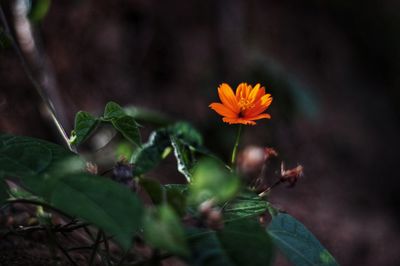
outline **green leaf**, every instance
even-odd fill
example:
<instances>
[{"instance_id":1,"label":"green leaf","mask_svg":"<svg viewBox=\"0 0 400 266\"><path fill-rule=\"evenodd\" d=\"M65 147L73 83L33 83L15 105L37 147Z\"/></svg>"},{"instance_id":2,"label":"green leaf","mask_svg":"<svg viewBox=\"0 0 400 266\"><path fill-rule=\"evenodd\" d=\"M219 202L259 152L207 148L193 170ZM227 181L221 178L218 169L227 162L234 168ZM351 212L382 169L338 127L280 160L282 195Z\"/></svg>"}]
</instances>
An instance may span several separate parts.
<instances>
[{"instance_id":1,"label":"green leaf","mask_svg":"<svg viewBox=\"0 0 400 266\"><path fill-rule=\"evenodd\" d=\"M54 186L52 192L47 201L53 206L72 216L75 216L86 221L94 224L116 239L124 249L130 248L132 244L132 239L134 235L139 229L141 225L143 212L143 208L137 197L127 188L111 180L101 177L91 175L83 173L64 176L58 179L58 181Z\"/></svg>"},{"instance_id":2,"label":"green leaf","mask_svg":"<svg viewBox=\"0 0 400 266\"><path fill-rule=\"evenodd\" d=\"M122 159L120 158L124 158L128 159L132 157L134 150L130 142L126 141L125 141L118 143L118 144L115 151L115 158L118 160Z\"/></svg>"},{"instance_id":3,"label":"green leaf","mask_svg":"<svg viewBox=\"0 0 400 266\"><path fill-rule=\"evenodd\" d=\"M108 121L126 116L126 114L123 108L118 104L114 102L108 102L105 107L103 118L104 120Z\"/></svg>"},{"instance_id":4,"label":"green leaf","mask_svg":"<svg viewBox=\"0 0 400 266\"><path fill-rule=\"evenodd\" d=\"M141 140L140 133L137 122L131 117L129 116L123 116L118 118L112 119L112 123L113 125L126 139L140 147L141 145Z\"/></svg>"},{"instance_id":5,"label":"green leaf","mask_svg":"<svg viewBox=\"0 0 400 266\"><path fill-rule=\"evenodd\" d=\"M145 190L150 197L153 203L155 204L159 204L163 203L163 199L166 195L162 194L165 193L165 192L162 186L157 180L146 178L139 178L139 183Z\"/></svg>"},{"instance_id":6,"label":"green leaf","mask_svg":"<svg viewBox=\"0 0 400 266\"><path fill-rule=\"evenodd\" d=\"M216 203L221 203L231 199L236 195L240 185L240 181L238 177L230 172L222 165L215 161L210 159L206 159L198 163L194 169L193 178L189 186L189 202L193 204L198 204L211 199Z\"/></svg>"},{"instance_id":7,"label":"green leaf","mask_svg":"<svg viewBox=\"0 0 400 266\"><path fill-rule=\"evenodd\" d=\"M10 188L9 192L10 196L10 198L15 199L24 199L36 201L45 201L41 198L36 196L22 188L17 186Z\"/></svg>"},{"instance_id":8,"label":"green leaf","mask_svg":"<svg viewBox=\"0 0 400 266\"><path fill-rule=\"evenodd\" d=\"M265 200L261 199L258 195L250 191L244 191L238 196L224 207L224 218L225 222L259 215L263 214L267 210L268 204Z\"/></svg>"},{"instance_id":9,"label":"green leaf","mask_svg":"<svg viewBox=\"0 0 400 266\"><path fill-rule=\"evenodd\" d=\"M190 170L192 168L193 160L192 158L190 149L185 146L180 140L175 137L171 135L170 137L171 141L171 144L174 150L174 154L176 158L177 162L178 171L184 175L188 183L189 182L190 182L192 177L192 173L191 175Z\"/></svg>"},{"instance_id":10,"label":"green leaf","mask_svg":"<svg viewBox=\"0 0 400 266\"><path fill-rule=\"evenodd\" d=\"M148 142L144 144L140 150L132 156L131 162L134 164L133 173L136 176L146 173L156 167L160 163L163 158L164 151L170 146L170 142L168 134L163 128L159 130L155 131L150 135Z\"/></svg>"},{"instance_id":11,"label":"green leaf","mask_svg":"<svg viewBox=\"0 0 400 266\"><path fill-rule=\"evenodd\" d=\"M77 156L60 146L43 140L28 137L16 136L5 134L0 134L0 178L5 176L18 177L39 175L46 172L59 170L63 162L72 160Z\"/></svg>"},{"instance_id":12,"label":"green leaf","mask_svg":"<svg viewBox=\"0 0 400 266\"><path fill-rule=\"evenodd\" d=\"M127 188L108 179L79 172L82 168L82 161L74 154L57 145L42 140L26 137L20 137L2 134L0 138L0 177L17 177L21 179L24 187L29 191L42 198L53 206L70 215L87 221L96 225L115 238L125 249L131 245L131 238L141 225L143 208L136 196Z\"/></svg>"},{"instance_id":13,"label":"green leaf","mask_svg":"<svg viewBox=\"0 0 400 266\"><path fill-rule=\"evenodd\" d=\"M269 236L261 226L256 219L240 219L225 224L223 230L217 233L218 237L225 252L231 259L235 265L245 265L258 266L271 265L274 255L274 249L273 244Z\"/></svg>"},{"instance_id":14,"label":"green leaf","mask_svg":"<svg viewBox=\"0 0 400 266\"><path fill-rule=\"evenodd\" d=\"M185 214L186 210L186 197L182 191L178 188L174 187L163 186L166 191L167 199L168 204L175 210L178 215L182 217Z\"/></svg>"},{"instance_id":15,"label":"green leaf","mask_svg":"<svg viewBox=\"0 0 400 266\"><path fill-rule=\"evenodd\" d=\"M74 144L78 145L85 141L96 128L99 122L98 119L97 119L88 113L83 111L80 111L76 114L75 119L75 125L71 139L71 143Z\"/></svg>"},{"instance_id":16,"label":"green leaf","mask_svg":"<svg viewBox=\"0 0 400 266\"><path fill-rule=\"evenodd\" d=\"M176 212L179 216L183 216L185 214L186 202L186 198L183 192L180 188L175 185L169 185L163 186L157 181L152 179L146 178L140 178L140 184L146 191L150 197L153 203L157 205L162 204L168 203Z\"/></svg>"},{"instance_id":17,"label":"green leaf","mask_svg":"<svg viewBox=\"0 0 400 266\"><path fill-rule=\"evenodd\" d=\"M33 22L39 22L44 19L50 8L51 4L51 0L35 0L37 1L32 1L33 4L28 14L28 18Z\"/></svg>"},{"instance_id":18,"label":"green leaf","mask_svg":"<svg viewBox=\"0 0 400 266\"><path fill-rule=\"evenodd\" d=\"M171 135L175 136L175 137L183 142L183 143L193 147L201 146L203 144L203 140L201 135L193 126L188 123L184 122L178 122L173 125L169 127L168 128L168 132L169 131Z\"/></svg>"},{"instance_id":19,"label":"green leaf","mask_svg":"<svg viewBox=\"0 0 400 266\"><path fill-rule=\"evenodd\" d=\"M185 234L179 219L173 210L167 205L162 205L154 209L149 210L144 217L143 224L144 238L147 243L152 247L162 249L177 255L187 256L189 253L185 237Z\"/></svg>"},{"instance_id":20,"label":"green leaf","mask_svg":"<svg viewBox=\"0 0 400 266\"><path fill-rule=\"evenodd\" d=\"M191 251L191 255L188 261L189 265L200 266L234 266L233 262L232 262L223 249L219 240L215 232L210 230L201 229L195 228L189 228L188 231L188 243Z\"/></svg>"},{"instance_id":21,"label":"green leaf","mask_svg":"<svg viewBox=\"0 0 400 266\"><path fill-rule=\"evenodd\" d=\"M171 144L174 150L174 154L176 158L177 162L178 171L183 174L188 182L190 182L192 177L191 170L194 165L196 161L194 157L194 152L196 149L196 147L201 147L203 142L201 134L193 127L189 123L183 122L178 122L166 128L170 135Z\"/></svg>"},{"instance_id":22,"label":"green leaf","mask_svg":"<svg viewBox=\"0 0 400 266\"><path fill-rule=\"evenodd\" d=\"M167 190L172 189L179 191L181 194L185 194L187 193L188 185L186 184L167 184L163 186L167 189Z\"/></svg>"},{"instance_id":23,"label":"green leaf","mask_svg":"<svg viewBox=\"0 0 400 266\"><path fill-rule=\"evenodd\" d=\"M271 223L268 227L267 231L276 245L289 260L296 266L305 266L320 265L328 266L339 265L332 256L321 244L309 230L305 226L288 214L280 213L278 215L274 216Z\"/></svg>"}]
</instances>

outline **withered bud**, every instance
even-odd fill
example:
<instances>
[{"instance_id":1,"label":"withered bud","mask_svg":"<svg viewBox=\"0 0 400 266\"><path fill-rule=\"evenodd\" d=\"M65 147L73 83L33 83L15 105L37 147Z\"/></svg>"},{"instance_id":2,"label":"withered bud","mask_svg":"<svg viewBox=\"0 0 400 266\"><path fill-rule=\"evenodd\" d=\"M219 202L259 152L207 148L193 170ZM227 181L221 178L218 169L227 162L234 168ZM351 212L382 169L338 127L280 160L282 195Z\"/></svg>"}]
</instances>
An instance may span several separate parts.
<instances>
[{"instance_id":1,"label":"withered bud","mask_svg":"<svg viewBox=\"0 0 400 266\"><path fill-rule=\"evenodd\" d=\"M135 191L136 191L136 185L134 180L133 177L132 171L133 165L128 163L125 161L120 161L114 166L111 178L117 182L121 183L128 186L130 188Z\"/></svg>"},{"instance_id":2,"label":"withered bud","mask_svg":"<svg viewBox=\"0 0 400 266\"><path fill-rule=\"evenodd\" d=\"M219 230L223 229L223 218L220 210L214 209L212 209L208 214L206 221L207 226L212 229L215 230Z\"/></svg>"},{"instance_id":3,"label":"withered bud","mask_svg":"<svg viewBox=\"0 0 400 266\"><path fill-rule=\"evenodd\" d=\"M86 171L92 174L97 175L98 173L98 167L95 163L89 162L87 162L86 165Z\"/></svg>"},{"instance_id":4,"label":"withered bud","mask_svg":"<svg viewBox=\"0 0 400 266\"><path fill-rule=\"evenodd\" d=\"M292 187L295 185L298 180L298 178L302 177L304 175L303 170L303 166L301 165L299 165L293 169L285 170L284 164L282 161L281 166L281 178L282 182L286 182L289 183L289 186Z\"/></svg>"},{"instance_id":5,"label":"withered bud","mask_svg":"<svg viewBox=\"0 0 400 266\"><path fill-rule=\"evenodd\" d=\"M267 160L272 157L277 157L278 155L278 154L275 149L274 149L270 147L266 147L264 150L265 156L266 156L266 160Z\"/></svg>"}]
</instances>

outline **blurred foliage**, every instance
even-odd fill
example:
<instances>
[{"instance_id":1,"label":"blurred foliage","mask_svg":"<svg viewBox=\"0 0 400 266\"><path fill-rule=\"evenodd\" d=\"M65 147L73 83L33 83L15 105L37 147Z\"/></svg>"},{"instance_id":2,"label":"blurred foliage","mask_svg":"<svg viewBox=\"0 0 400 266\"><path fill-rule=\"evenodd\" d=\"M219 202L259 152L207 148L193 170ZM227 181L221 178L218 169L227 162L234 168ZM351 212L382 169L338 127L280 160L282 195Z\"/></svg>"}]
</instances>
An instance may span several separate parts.
<instances>
[{"instance_id":1,"label":"blurred foliage","mask_svg":"<svg viewBox=\"0 0 400 266\"><path fill-rule=\"evenodd\" d=\"M49 8L50 10L52 0L30 0L30 8L28 13L28 17L32 22L36 23L42 21L45 17L49 11Z\"/></svg>"}]
</instances>

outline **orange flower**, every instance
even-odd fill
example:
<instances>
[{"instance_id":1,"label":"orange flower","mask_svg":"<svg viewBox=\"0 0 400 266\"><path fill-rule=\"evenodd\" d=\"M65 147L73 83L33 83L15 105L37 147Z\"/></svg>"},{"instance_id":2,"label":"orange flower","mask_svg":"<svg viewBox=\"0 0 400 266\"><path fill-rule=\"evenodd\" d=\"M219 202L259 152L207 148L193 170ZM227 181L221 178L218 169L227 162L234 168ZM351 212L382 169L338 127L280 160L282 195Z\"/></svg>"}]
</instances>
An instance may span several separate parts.
<instances>
[{"instance_id":1,"label":"orange flower","mask_svg":"<svg viewBox=\"0 0 400 266\"><path fill-rule=\"evenodd\" d=\"M265 88L257 84L254 88L246 83L239 84L236 90L236 95L229 85L224 83L218 87L218 92L221 103L212 103L208 106L211 108L223 117L223 121L230 124L237 124L254 125L256 124L255 120L263 119L264 118L269 119L272 117L268 114L263 112L268 108L272 101L271 95L265 93Z\"/></svg>"}]
</instances>

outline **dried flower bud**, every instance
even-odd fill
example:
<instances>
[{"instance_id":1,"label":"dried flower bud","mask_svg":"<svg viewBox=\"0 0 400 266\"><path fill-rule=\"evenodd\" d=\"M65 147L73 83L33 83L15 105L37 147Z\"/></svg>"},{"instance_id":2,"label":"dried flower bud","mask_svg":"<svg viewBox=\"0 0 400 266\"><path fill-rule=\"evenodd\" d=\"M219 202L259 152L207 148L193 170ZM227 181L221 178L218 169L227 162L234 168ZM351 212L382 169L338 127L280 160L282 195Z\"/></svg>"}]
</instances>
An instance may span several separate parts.
<instances>
[{"instance_id":1,"label":"dried flower bud","mask_svg":"<svg viewBox=\"0 0 400 266\"><path fill-rule=\"evenodd\" d=\"M295 185L298 180L298 178L302 177L304 173L303 172L303 166L299 165L293 169L285 170L284 165L284 164L282 161L281 168L281 178L282 182L286 182L289 183L289 186L292 187Z\"/></svg>"},{"instance_id":2,"label":"dried flower bud","mask_svg":"<svg viewBox=\"0 0 400 266\"><path fill-rule=\"evenodd\" d=\"M265 156L266 158L265 159L267 160L272 157L277 157L278 155L278 154L274 149L270 147L266 147L264 150Z\"/></svg>"},{"instance_id":3,"label":"dried flower bud","mask_svg":"<svg viewBox=\"0 0 400 266\"><path fill-rule=\"evenodd\" d=\"M113 167L112 179L129 187L133 190L136 191L136 184L133 178L132 172L132 168L133 168L132 164L129 164L124 161L120 161Z\"/></svg>"},{"instance_id":4,"label":"dried flower bud","mask_svg":"<svg viewBox=\"0 0 400 266\"><path fill-rule=\"evenodd\" d=\"M98 173L98 167L95 163L89 162L87 162L86 165L86 171L92 174L97 175Z\"/></svg>"}]
</instances>

